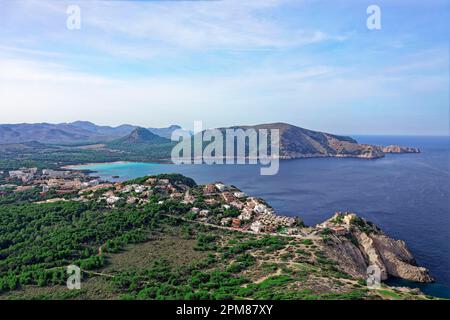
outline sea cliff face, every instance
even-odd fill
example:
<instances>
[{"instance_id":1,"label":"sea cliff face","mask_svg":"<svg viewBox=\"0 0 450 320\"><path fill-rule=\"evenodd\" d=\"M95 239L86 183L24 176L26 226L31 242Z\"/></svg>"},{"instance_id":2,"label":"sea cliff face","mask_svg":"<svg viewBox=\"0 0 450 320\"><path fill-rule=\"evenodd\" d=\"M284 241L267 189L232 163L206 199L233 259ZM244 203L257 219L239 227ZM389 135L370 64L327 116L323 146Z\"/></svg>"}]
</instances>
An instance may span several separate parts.
<instances>
[{"instance_id":1,"label":"sea cliff face","mask_svg":"<svg viewBox=\"0 0 450 320\"><path fill-rule=\"evenodd\" d=\"M317 226L316 229L319 234L325 230L330 230L330 234L327 238L325 247L329 254L346 270L352 275L362 277L366 276L368 266L377 266L380 271L381 280L385 280L391 277L395 277L413 281L426 283L433 282L433 278L429 275L429 271L425 268L418 266L413 256L407 247L404 241L393 239L386 235L375 225L351 213L336 213L332 218Z\"/></svg>"},{"instance_id":2,"label":"sea cliff face","mask_svg":"<svg viewBox=\"0 0 450 320\"><path fill-rule=\"evenodd\" d=\"M310 130L285 123L271 123L252 126L237 126L229 128L221 128L218 130L235 129L240 129L245 130L252 129L256 130L263 129L270 130L275 129L279 130L280 138L280 143L279 158L284 159L323 157L354 158L371 159L383 158L387 153L417 153L421 151L415 148L396 146L398 145L381 146L366 144L361 144L351 137L345 136L341 136L328 133Z\"/></svg>"}]
</instances>

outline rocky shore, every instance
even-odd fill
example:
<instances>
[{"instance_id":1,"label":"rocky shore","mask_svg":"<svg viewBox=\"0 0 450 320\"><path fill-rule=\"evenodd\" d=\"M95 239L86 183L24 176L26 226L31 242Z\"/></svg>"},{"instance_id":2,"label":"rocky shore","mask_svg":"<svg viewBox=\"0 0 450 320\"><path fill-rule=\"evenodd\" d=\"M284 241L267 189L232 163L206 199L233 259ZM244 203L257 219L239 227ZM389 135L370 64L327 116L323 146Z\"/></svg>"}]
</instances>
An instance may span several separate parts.
<instances>
[{"instance_id":1,"label":"rocky shore","mask_svg":"<svg viewBox=\"0 0 450 320\"><path fill-rule=\"evenodd\" d=\"M420 149L411 147L403 147L396 145L388 145L390 146L383 147L382 150L385 153L419 153L421 152Z\"/></svg>"},{"instance_id":2,"label":"rocky shore","mask_svg":"<svg viewBox=\"0 0 450 320\"><path fill-rule=\"evenodd\" d=\"M386 235L375 225L359 217L352 213L336 213L332 218L315 227L318 233L324 234L330 233L326 240L326 244L325 248L330 256L334 258L349 273L357 277L365 277L368 266L375 266L379 268L380 272L381 280L386 280L390 277L396 277L417 282L428 283L434 281L426 268L418 266L413 256L407 247L404 241L393 239Z\"/></svg>"}]
</instances>

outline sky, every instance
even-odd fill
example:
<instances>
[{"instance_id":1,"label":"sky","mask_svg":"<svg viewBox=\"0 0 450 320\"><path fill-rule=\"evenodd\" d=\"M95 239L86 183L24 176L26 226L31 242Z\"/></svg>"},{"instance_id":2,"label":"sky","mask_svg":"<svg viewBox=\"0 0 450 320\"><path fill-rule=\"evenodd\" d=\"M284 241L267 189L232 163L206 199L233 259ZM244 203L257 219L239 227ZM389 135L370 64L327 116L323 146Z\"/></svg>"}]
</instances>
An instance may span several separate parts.
<instances>
[{"instance_id":1,"label":"sky","mask_svg":"<svg viewBox=\"0 0 450 320\"><path fill-rule=\"evenodd\" d=\"M340 134L449 135L449 27L450 9L448 0L369 0L335 0L331 1L299 0L125 1L3 0L0 9L0 123L45 122L55 123L87 120L104 125L118 125L126 123L148 127L163 127L174 123L191 129L195 120L202 120L205 128L276 122L286 122L306 128ZM367 7L374 4L379 6L381 15L381 30L370 30L367 26ZM68 8L72 4L80 8L80 29L67 28Z\"/></svg>"}]
</instances>

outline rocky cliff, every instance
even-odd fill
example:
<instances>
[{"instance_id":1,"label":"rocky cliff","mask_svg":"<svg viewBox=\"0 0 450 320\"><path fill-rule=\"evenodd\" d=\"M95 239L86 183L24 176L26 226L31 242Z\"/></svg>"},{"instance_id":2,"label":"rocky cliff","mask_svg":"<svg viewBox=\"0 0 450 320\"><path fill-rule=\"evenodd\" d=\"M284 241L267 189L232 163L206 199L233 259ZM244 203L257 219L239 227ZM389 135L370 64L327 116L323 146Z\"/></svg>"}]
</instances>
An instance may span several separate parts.
<instances>
[{"instance_id":1,"label":"rocky cliff","mask_svg":"<svg viewBox=\"0 0 450 320\"><path fill-rule=\"evenodd\" d=\"M281 159L288 159L318 157L360 158L369 159L383 158L386 153L398 153L421 152L417 149L393 145L385 147L367 144L361 144L351 137L345 136L341 136L328 133L310 130L285 123L271 123L252 126L236 126L228 128L218 128L224 132L227 129L240 129L244 130L253 129L257 130L264 129L270 130L278 128L280 136L280 153L279 155Z\"/></svg>"},{"instance_id":2,"label":"rocky cliff","mask_svg":"<svg viewBox=\"0 0 450 320\"><path fill-rule=\"evenodd\" d=\"M317 226L316 227L316 233L324 235L325 243L325 248L330 256L334 258L348 273L358 277L366 277L367 268L370 266L377 266L381 273L381 280L385 280L391 277L395 277L418 282L432 282L433 278L429 275L429 271L425 268L418 266L413 256L407 247L404 241L399 240L395 240L386 235L375 225L351 213L336 213L332 218Z\"/></svg>"}]
</instances>

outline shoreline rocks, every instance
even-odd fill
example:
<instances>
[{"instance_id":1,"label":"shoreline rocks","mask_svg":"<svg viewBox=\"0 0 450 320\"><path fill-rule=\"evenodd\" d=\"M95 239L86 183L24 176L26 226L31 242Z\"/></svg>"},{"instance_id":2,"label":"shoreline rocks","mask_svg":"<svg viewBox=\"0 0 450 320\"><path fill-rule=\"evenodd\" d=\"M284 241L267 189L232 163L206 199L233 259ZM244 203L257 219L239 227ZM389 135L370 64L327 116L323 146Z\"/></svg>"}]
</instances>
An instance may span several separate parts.
<instances>
[{"instance_id":1,"label":"shoreline rocks","mask_svg":"<svg viewBox=\"0 0 450 320\"><path fill-rule=\"evenodd\" d=\"M325 247L329 255L333 257L350 275L366 278L367 267L374 265L378 267L380 271L381 280L386 280L390 277L394 277L417 282L426 283L435 281L430 275L428 269L418 266L413 256L404 241L393 239L383 233L382 230L375 225L351 213L336 213L332 218L317 226L316 229L321 230L326 229L331 231L331 237L328 238ZM340 230L341 228L347 232L337 234L332 230Z\"/></svg>"},{"instance_id":2,"label":"shoreline rocks","mask_svg":"<svg viewBox=\"0 0 450 320\"><path fill-rule=\"evenodd\" d=\"M337 153L328 153L324 154L316 153L314 154L310 153L308 154L282 151L279 159L291 159L314 158L334 157L337 158L349 158L372 159L377 159L385 157L386 154L421 153L420 149L412 147L403 147L398 145L380 146L365 144L358 144L346 142L333 146L337 149Z\"/></svg>"},{"instance_id":3,"label":"shoreline rocks","mask_svg":"<svg viewBox=\"0 0 450 320\"><path fill-rule=\"evenodd\" d=\"M412 147L402 147L398 145L390 145L382 148L382 151L385 153L419 153L421 152L420 149Z\"/></svg>"}]
</instances>

